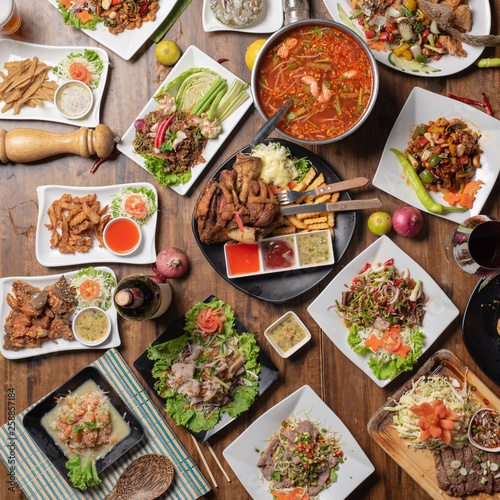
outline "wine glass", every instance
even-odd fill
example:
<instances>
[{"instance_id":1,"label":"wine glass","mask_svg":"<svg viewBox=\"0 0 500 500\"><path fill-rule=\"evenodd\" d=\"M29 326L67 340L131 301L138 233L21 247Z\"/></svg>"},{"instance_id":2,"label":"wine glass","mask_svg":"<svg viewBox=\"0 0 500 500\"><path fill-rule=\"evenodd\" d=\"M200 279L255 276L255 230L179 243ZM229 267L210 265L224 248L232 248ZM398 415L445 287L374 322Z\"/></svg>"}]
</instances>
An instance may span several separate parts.
<instances>
[{"instance_id":1,"label":"wine glass","mask_svg":"<svg viewBox=\"0 0 500 500\"><path fill-rule=\"evenodd\" d=\"M456 229L451 232L446 241L445 246L445 250L450 261L452 256L461 269L467 273L481 277L491 276L500 272L500 221L485 215L478 215L464 220Z\"/></svg>"}]
</instances>

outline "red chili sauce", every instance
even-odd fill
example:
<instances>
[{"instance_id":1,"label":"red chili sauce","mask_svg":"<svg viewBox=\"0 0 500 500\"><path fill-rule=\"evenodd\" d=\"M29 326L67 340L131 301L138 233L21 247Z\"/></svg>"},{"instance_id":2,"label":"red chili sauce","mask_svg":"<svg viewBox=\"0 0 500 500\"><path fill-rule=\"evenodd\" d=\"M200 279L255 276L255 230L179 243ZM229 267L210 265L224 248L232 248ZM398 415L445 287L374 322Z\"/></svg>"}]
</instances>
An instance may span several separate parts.
<instances>
[{"instance_id":1,"label":"red chili sauce","mask_svg":"<svg viewBox=\"0 0 500 500\"><path fill-rule=\"evenodd\" d=\"M232 275L236 275L254 273L260 271L259 253L258 244L232 244L230 245L226 245L225 249L226 251L229 270Z\"/></svg>"},{"instance_id":2,"label":"red chili sauce","mask_svg":"<svg viewBox=\"0 0 500 500\"><path fill-rule=\"evenodd\" d=\"M285 269L291 267L295 264L295 257L293 247L293 240L288 238L284 239L274 240L263 243L262 247L265 270L272 270Z\"/></svg>"}]
</instances>

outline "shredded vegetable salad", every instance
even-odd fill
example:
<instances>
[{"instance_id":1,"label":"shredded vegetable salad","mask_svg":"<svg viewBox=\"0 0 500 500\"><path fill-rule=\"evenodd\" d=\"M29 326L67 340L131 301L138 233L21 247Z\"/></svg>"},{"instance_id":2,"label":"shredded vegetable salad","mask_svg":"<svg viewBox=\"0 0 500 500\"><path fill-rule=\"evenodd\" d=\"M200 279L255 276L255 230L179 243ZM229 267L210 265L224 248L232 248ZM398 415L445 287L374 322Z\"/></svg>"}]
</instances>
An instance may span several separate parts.
<instances>
[{"instance_id":1,"label":"shredded vegetable salad","mask_svg":"<svg viewBox=\"0 0 500 500\"><path fill-rule=\"evenodd\" d=\"M72 66L76 63L83 65L89 73L89 77L90 79L87 84L90 88L94 90L98 88L102 72L104 68L104 63L98 54L93 50L85 49L83 54L70 54L60 61L56 67L54 67L53 72L59 76L64 81L76 79L72 71Z\"/></svg>"},{"instance_id":2,"label":"shredded vegetable salad","mask_svg":"<svg viewBox=\"0 0 500 500\"><path fill-rule=\"evenodd\" d=\"M424 305L427 299L422 291L422 281L413 281L407 269L402 274L394 267L394 259L390 259L384 263L366 264L352 281L347 291L343 292L341 304L338 299L333 307L349 328L348 342L357 354L370 354L369 365L376 377L382 380L393 378L402 371L411 370L421 353L424 335L420 329L425 312Z\"/></svg>"},{"instance_id":3,"label":"shredded vegetable salad","mask_svg":"<svg viewBox=\"0 0 500 500\"><path fill-rule=\"evenodd\" d=\"M71 286L75 288L77 293L77 301L76 310L80 310L87 307L97 307L107 311L111 306L112 289L116 286L116 280L112 274L106 271L98 270L91 267L80 270L70 281Z\"/></svg>"},{"instance_id":4,"label":"shredded vegetable salad","mask_svg":"<svg viewBox=\"0 0 500 500\"><path fill-rule=\"evenodd\" d=\"M468 444L468 438L467 433L470 420L475 411L479 408L480 404L472 399L471 388L465 383L461 389L457 380L451 378L434 375L429 377L423 376L414 382L411 389L403 394L395 406L383 408L384 410L398 412L393 416L394 426L408 447L419 448L439 449L447 444L454 448L461 448ZM441 435L437 436L430 436L422 440L423 426L420 422L426 418L418 415L417 407L421 407L426 403L435 407L435 401L439 401L446 407L448 414L447 420L451 420L454 424L451 433L451 440L446 444ZM450 412L455 414L450 418Z\"/></svg>"},{"instance_id":5,"label":"shredded vegetable salad","mask_svg":"<svg viewBox=\"0 0 500 500\"><path fill-rule=\"evenodd\" d=\"M125 217L133 219L141 226L145 225L150 217L157 211L156 198L154 191L145 187L136 187L130 186L123 189L119 195L115 195L111 205L111 211L113 218L121 217Z\"/></svg>"}]
</instances>

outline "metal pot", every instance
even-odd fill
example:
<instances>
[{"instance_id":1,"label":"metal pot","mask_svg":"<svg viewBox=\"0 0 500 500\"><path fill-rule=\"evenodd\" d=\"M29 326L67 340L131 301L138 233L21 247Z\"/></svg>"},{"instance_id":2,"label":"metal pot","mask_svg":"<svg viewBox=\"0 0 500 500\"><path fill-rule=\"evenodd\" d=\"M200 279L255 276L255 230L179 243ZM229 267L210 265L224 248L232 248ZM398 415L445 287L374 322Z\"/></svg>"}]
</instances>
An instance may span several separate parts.
<instances>
[{"instance_id":1,"label":"metal pot","mask_svg":"<svg viewBox=\"0 0 500 500\"><path fill-rule=\"evenodd\" d=\"M368 46L362 38L343 25L333 21L318 19L308 19L293 23L282 28L269 38L258 54L252 71L251 82L252 91L255 105L264 120L268 119L260 105L257 94L258 76L258 70L262 59L272 45L274 45L275 41L296 28L303 25L316 25L327 26L347 34L356 40L369 58L372 72L372 86L370 100L366 109L361 117L354 125L354 126L339 136L324 140L309 140L299 139L288 134L282 131L278 128L276 130L287 139L301 144L310 145L321 145L333 143L343 139L357 130L364 122L371 112L375 104L379 87L379 76L376 62Z\"/></svg>"}]
</instances>

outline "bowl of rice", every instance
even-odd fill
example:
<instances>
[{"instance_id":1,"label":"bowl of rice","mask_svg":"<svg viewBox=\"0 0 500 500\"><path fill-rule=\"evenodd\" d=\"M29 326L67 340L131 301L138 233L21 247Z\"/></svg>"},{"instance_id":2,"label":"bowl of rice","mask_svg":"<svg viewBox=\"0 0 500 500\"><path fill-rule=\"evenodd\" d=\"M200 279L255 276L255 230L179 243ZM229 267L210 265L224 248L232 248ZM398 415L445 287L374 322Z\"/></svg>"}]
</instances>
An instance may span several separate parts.
<instances>
[{"instance_id":1,"label":"bowl of rice","mask_svg":"<svg viewBox=\"0 0 500 500\"><path fill-rule=\"evenodd\" d=\"M265 0L209 0L210 9L215 18L222 24L230 28L238 29L247 27L256 21L262 13L264 8Z\"/></svg>"}]
</instances>

